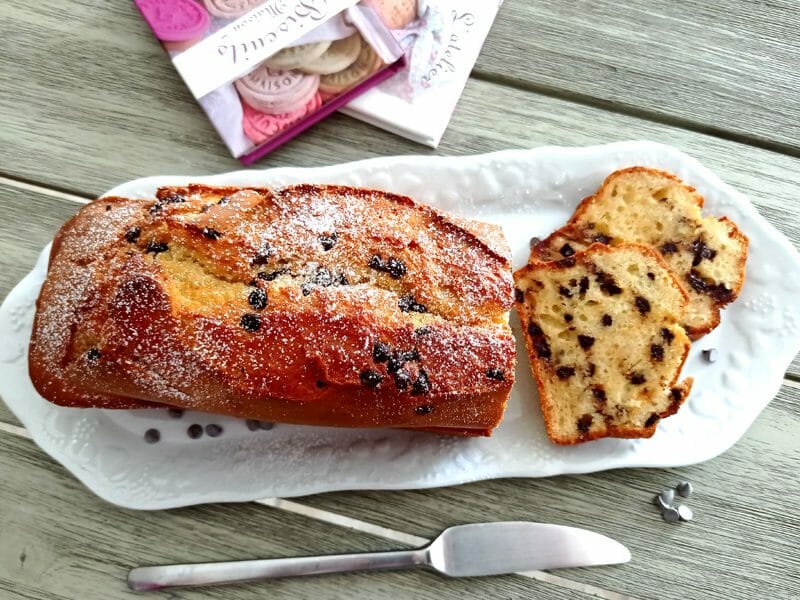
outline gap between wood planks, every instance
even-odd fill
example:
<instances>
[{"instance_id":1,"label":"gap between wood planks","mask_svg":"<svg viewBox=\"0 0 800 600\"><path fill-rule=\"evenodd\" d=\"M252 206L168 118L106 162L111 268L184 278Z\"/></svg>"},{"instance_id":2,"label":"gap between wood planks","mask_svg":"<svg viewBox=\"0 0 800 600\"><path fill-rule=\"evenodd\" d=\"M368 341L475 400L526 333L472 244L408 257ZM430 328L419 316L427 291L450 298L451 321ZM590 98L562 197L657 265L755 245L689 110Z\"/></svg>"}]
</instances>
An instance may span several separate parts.
<instances>
[{"instance_id":1,"label":"gap between wood planks","mask_svg":"<svg viewBox=\"0 0 800 600\"><path fill-rule=\"evenodd\" d=\"M509 87L547 97L566 101L576 104L604 110L613 113L641 119L710 136L729 141L747 145L797 158L800 157L800 148L789 144L746 135L672 115L663 114L658 112L595 97L590 95L553 86L525 81L510 76L484 72L480 70L473 70L470 77L477 80Z\"/></svg>"},{"instance_id":2,"label":"gap between wood planks","mask_svg":"<svg viewBox=\"0 0 800 600\"><path fill-rule=\"evenodd\" d=\"M431 540L329 511L305 505L300 502L279 498L254 499L255 503L337 526L353 530L414 547L427 545ZM635 597L611 591L589 584L582 583L543 571L529 571L515 574L521 576L606 600L636 600ZM0 421L0 432L32 440L32 436L25 428Z\"/></svg>"}]
</instances>

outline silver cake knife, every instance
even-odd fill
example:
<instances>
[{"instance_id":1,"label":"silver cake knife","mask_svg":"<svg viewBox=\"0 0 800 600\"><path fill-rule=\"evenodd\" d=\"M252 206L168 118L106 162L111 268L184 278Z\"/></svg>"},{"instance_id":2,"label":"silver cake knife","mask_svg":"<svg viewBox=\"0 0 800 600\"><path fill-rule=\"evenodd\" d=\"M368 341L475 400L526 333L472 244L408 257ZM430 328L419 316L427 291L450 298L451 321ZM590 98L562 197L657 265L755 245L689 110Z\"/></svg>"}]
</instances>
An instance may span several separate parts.
<instances>
[{"instance_id":1,"label":"silver cake knife","mask_svg":"<svg viewBox=\"0 0 800 600\"><path fill-rule=\"evenodd\" d=\"M415 567L427 567L451 577L494 575L524 571L624 563L632 558L626 547L610 538L587 530L564 526L526 522L496 522L455 526L447 529L428 545L422 548L410 550L207 563L138 567L129 571L128 584L133 591L144 591L179 586L198 586L339 572L404 569Z\"/></svg>"}]
</instances>

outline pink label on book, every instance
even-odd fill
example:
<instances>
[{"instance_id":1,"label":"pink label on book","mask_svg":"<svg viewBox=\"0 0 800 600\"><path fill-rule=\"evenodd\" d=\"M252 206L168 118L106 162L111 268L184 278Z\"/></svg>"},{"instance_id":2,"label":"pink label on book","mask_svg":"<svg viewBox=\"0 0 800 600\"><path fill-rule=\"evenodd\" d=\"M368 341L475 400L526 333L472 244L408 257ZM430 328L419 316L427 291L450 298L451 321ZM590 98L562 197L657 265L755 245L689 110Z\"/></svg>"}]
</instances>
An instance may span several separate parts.
<instances>
[{"instance_id":1,"label":"pink label on book","mask_svg":"<svg viewBox=\"0 0 800 600\"><path fill-rule=\"evenodd\" d=\"M175 57L173 63L192 93L199 98L220 86L242 76L279 50L289 45L311 30L354 4L357 0L269 0Z\"/></svg>"}]
</instances>

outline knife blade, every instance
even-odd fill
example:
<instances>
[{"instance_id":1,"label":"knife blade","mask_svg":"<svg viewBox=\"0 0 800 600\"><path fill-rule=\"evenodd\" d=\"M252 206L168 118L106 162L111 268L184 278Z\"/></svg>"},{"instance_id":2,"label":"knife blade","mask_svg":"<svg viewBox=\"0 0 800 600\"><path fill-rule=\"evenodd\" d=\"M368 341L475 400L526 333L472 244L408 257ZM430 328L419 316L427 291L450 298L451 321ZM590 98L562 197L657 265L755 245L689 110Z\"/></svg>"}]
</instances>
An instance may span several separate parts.
<instances>
[{"instance_id":1,"label":"knife blade","mask_svg":"<svg viewBox=\"0 0 800 600\"><path fill-rule=\"evenodd\" d=\"M610 538L587 530L565 526L525 522L495 522L454 526L445 530L427 546L412 550L207 563L138 567L131 570L128 579L129 588L136 591L156 590L167 587L212 585L284 577L364 570L382 570L427 567L450 577L480 576L536 570L624 563L632 558L626 547Z\"/></svg>"}]
</instances>

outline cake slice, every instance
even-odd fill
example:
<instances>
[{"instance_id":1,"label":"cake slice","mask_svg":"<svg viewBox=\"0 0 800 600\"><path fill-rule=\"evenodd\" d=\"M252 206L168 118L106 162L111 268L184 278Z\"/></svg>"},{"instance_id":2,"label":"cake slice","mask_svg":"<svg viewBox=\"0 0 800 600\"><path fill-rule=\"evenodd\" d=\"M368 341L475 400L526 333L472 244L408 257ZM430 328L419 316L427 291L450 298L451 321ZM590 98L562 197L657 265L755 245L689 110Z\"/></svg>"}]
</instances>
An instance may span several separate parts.
<instances>
[{"instance_id":1,"label":"cake slice","mask_svg":"<svg viewBox=\"0 0 800 600\"><path fill-rule=\"evenodd\" d=\"M534 376L537 382L547 434L557 444L573 444L604 437L642 438L652 436L660 419L676 413L691 389L691 378L678 383L679 373L689 351L690 341L683 327L688 298L664 261L655 251L644 245L622 243L615 246L596 244L558 261L530 263L514 273L517 305Z\"/></svg>"},{"instance_id":2,"label":"cake slice","mask_svg":"<svg viewBox=\"0 0 800 600\"><path fill-rule=\"evenodd\" d=\"M596 194L587 198L580 204L567 224L534 247L531 254L531 261L558 260L583 249L592 243L615 245L626 242L642 243L651 246L661 254L689 296L689 304L682 324L694 340L719 325L720 309L737 298L743 284L748 246L748 239L729 218L702 217L703 198L697 191L669 173L643 167L633 167L611 173Z\"/></svg>"}]
</instances>

